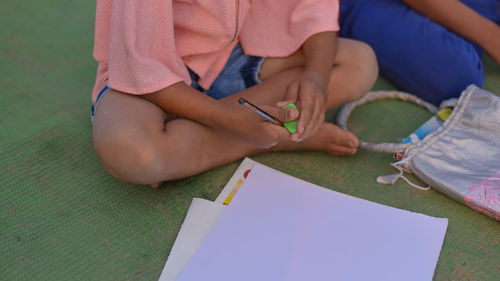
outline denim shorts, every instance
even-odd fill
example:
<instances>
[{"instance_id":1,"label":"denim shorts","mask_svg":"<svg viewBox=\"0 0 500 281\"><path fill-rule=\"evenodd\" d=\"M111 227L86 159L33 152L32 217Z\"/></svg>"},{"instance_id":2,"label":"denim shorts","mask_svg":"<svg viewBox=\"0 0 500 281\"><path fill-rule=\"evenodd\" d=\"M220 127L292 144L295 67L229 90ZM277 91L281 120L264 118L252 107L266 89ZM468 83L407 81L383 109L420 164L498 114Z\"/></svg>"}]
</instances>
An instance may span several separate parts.
<instances>
[{"instance_id":1,"label":"denim shorts","mask_svg":"<svg viewBox=\"0 0 500 281\"><path fill-rule=\"evenodd\" d=\"M191 87L215 99L220 99L239 92L262 82L258 78L260 71L260 67L264 59L263 57L249 56L244 54L240 44L238 43L233 50L223 69L219 75L208 90L204 89L198 84L199 76L190 69L188 67L188 70L192 80ZM100 100L110 89L106 84L104 86L97 96L95 104L91 105L91 119L93 123L96 108Z\"/></svg>"},{"instance_id":2,"label":"denim shorts","mask_svg":"<svg viewBox=\"0 0 500 281\"><path fill-rule=\"evenodd\" d=\"M264 59L263 57L249 56L244 54L240 44L238 43L233 50L223 69L217 78L208 90L201 88L198 83L199 78L198 75L188 68L192 80L191 87L192 87L202 92L215 99L220 99L239 92L262 82L257 78L260 73L260 66Z\"/></svg>"}]
</instances>

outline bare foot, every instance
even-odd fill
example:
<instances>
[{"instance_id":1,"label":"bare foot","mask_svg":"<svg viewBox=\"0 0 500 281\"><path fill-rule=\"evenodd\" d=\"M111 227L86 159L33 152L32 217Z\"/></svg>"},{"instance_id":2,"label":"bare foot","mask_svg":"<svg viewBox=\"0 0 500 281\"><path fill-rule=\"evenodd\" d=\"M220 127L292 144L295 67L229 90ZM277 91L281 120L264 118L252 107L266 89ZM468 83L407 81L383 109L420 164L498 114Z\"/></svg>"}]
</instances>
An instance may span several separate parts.
<instances>
[{"instance_id":1,"label":"bare foot","mask_svg":"<svg viewBox=\"0 0 500 281\"><path fill-rule=\"evenodd\" d=\"M345 131L333 124L325 122L320 129L320 130L316 135L301 142L296 143L294 142L289 142L283 143L277 146L276 149L282 151L289 150L320 150L335 156L344 155L350 155L355 154L359 145L359 139L353 134L351 132Z\"/></svg>"}]
</instances>

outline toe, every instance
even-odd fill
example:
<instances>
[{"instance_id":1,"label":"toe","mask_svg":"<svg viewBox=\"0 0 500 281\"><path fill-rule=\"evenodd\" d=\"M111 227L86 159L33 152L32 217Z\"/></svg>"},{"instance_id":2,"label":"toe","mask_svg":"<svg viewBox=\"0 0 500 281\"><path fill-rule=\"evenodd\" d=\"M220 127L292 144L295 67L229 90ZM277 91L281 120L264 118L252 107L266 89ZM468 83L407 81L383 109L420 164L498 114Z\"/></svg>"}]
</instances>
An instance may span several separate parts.
<instances>
[{"instance_id":1,"label":"toe","mask_svg":"<svg viewBox=\"0 0 500 281\"><path fill-rule=\"evenodd\" d=\"M357 152L357 148L356 147L352 148L354 147L343 146L334 144L330 144L328 148L328 153L335 156L349 155L353 155Z\"/></svg>"},{"instance_id":2,"label":"toe","mask_svg":"<svg viewBox=\"0 0 500 281\"><path fill-rule=\"evenodd\" d=\"M343 146L351 148L357 148L359 145L359 140L357 136L350 132L342 130L342 129L332 124L333 128L333 132L335 136L332 140L333 144L340 146Z\"/></svg>"},{"instance_id":3,"label":"toe","mask_svg":"<svg viewBox=\"0 0 500 281\"><path fill-rule=\"evenodd\" d=\"M154 189L158 188L161 184L161 182L157 182L159 183L150 184L151 188L155 188Z\"/></svg>"}]
</instances>

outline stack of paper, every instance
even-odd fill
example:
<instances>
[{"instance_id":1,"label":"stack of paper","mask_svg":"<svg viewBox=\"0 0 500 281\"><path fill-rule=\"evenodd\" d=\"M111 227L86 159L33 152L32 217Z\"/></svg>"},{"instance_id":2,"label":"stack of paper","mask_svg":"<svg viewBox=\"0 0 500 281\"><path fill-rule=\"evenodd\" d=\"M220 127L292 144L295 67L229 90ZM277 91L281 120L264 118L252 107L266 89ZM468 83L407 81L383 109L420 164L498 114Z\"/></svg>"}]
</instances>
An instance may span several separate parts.
<instances>
[{"instance_id":1,"label":"stack of paper","mask_svg":"<svg viewBox=\"0 0 500 281\"><path fill-rule=\"evenodd\" d=\"M298 179L256 163L227 208L219 202L194 200L164 269L160 281L220 280L259 281L332 280L432 280L447 226L447 219L439 219L389 207L338 193ZM234 181L241 177L242 168L231 180L227 187L234 186ZM232 188L223 191L224 196L229 196ZM245 160L243 164L248 165L252 160Z\"/></svg>"}]
</instances>

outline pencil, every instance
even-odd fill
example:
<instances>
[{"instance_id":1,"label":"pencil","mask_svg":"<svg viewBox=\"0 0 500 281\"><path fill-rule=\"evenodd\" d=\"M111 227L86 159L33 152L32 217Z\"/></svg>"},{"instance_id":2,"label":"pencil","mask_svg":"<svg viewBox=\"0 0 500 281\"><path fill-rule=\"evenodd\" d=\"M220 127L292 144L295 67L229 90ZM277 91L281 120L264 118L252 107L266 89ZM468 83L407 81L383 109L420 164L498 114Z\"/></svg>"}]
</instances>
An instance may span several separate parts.
<instances>
[{"instance_id":1,"label":"pencil","mask_svg":"<svg viewBox=\"0 0 500 281\"><path fill-rule=\"evenodd\" d=\"M259 108L245 99L243 98L239 98L238 102L242 105L256 113L268 121L276 125L282 126L282 123L272 116Z\"/></svg>"}]
</instances>

